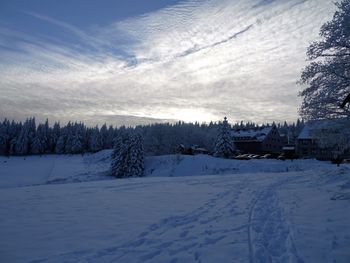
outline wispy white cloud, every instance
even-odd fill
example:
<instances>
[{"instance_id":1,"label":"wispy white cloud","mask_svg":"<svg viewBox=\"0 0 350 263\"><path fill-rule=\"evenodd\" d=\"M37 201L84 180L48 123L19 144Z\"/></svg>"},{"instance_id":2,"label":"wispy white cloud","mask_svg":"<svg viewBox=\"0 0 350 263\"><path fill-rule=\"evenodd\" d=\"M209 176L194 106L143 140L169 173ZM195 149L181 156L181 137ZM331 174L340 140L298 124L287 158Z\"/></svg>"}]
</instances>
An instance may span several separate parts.
<instances>
[{"instance_id":1,"label":"wispy white cloud","mask_svg":"<svg viewBox=\"0 0 350 263\"><path fill-rule=\"evenodd\" d=\"M44 111L53 118L65 120L69 118L99 121L97 116L111 116L129 115L142 118L177 119L207 121L227 115L231 120L279 121L284 119L293 120L297 117L299 87L295 84L305 63L305 52L309 42L317 38L320 26L332 16L334 7L332 2L314 0L304 1L284 0L280 1L236 0L204 0L186 2L138 17L132 18L103 27L95 27L86 32L64 22L38 14L30 13L37 18L62 28L79 39L84 45L77 47L68 43L64 45L36 38L0 26L0 45L7 46L6 39L16 36L16 50L3 49L0 54L0 112L5 115L42 115ZM83 52L87 42L95 51Z\"/></svg>"}]
</instances>

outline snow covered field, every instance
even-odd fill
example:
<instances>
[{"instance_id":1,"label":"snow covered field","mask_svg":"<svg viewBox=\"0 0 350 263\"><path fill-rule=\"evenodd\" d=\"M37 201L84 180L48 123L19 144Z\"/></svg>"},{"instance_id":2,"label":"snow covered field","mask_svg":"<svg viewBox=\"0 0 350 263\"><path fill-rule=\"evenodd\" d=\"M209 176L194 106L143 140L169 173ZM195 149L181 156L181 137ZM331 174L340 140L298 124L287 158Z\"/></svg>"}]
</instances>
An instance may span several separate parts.
<instances>
[{"instance_id":1,"label":"snow covered field","mask_svg":"<svg viewBox=\"0 0 350 263\"><path fill-rule=\"evenodd\" d=\"M4 188L44 184L64 183L94 181L108 179L115 179L108 176L108 171L110 167L110 160L111 150L104 150L94 154L76 155L50 155L18 157L6 157L0 156L0 188ZM206 155L186 156L188 155L168 155L160 156L146 157L145 164L145 175L155 177L191 176L196 175L215 175L264 172L284 172L314 170L326 170L334 167L326 162L321 162L314 160L296 160L292 161L268 160L253 160L245 161L231 160L216 158Z\"/></svg>"},{"instance_id":2,"label":"snow covered field","mask_svg":"<svg viewBox=\"0 0 350 263\"><path fill-rule=\"evenodd\" d=\"M337 167L328 163L311 160L280 161L276 160L255 160L245 161L217 159L207 156L170 156L150 157L146 159L146 177L116 180L105 175L109 165L109 151L83 156L43 156L0 158L0 262L7 262L301 262L350 262L350 165Z\"/></svg>"}]
</instances>

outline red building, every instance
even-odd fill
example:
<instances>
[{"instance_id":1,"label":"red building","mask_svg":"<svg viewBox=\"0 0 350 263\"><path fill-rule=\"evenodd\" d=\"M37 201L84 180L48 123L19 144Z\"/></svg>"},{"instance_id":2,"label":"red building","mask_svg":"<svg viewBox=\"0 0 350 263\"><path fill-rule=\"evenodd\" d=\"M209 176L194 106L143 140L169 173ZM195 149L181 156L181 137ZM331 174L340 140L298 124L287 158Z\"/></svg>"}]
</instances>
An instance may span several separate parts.
<instances>
[{"instance_id":1,"label":"red building","mask_svg":"<svg viewBox=\"0 0 350 263\"><path fill-rule=\"evenodd\" d=\"M267 127L262 127L251 129L238 129L232 130L231 134L234 140L234 143L237 149L242 153L264 154L267 153L281 153L284 145L284 141L275 125Z\"/></svg>"}]
</instances>

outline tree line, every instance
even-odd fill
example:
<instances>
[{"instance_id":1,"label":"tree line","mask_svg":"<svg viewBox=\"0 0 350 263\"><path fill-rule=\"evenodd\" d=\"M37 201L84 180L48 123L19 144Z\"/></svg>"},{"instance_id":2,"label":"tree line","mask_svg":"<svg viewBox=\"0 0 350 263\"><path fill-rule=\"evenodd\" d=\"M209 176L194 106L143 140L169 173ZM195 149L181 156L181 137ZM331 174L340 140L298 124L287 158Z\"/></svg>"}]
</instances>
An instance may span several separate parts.
<instances>
[{"instance_id":1,"label":"tree line","mask_svg":"<svg viewBox=\"0 0 350 263\"><path fill-rule=\"evenodd\" d=\"M205 148L211 152L214 152L215 143L221 122L199 123L186 123L182 122L142 125L134 127L128 127L122 126L118 127L103 125L102 126L88 127L83 122L68 122L65 126L56 121L52 126L47 119L44 123L37 124L34 117L26 119L24 122L17 122L13 120L4 119L0 124L0 155L8 156L13 155L48 154L78 154L90 152L95 152L105 149L110 149L114 148L119 137L124 137L126 133L136 132L142 137L145 155L154 155L171 154L175 152L177 147L181 144L189 146L198 145ZM303 125L303 121L297 120L296 123L289 124L286 122L283 124L276 124L281 134L289 134L293 139L298 135ZM260 127L256 123L250 122L246 123L240 122L228 126L234 129L246 129ZM274 123L267 123L261 126L273 125Z\"/></svg>"}]
</instances>

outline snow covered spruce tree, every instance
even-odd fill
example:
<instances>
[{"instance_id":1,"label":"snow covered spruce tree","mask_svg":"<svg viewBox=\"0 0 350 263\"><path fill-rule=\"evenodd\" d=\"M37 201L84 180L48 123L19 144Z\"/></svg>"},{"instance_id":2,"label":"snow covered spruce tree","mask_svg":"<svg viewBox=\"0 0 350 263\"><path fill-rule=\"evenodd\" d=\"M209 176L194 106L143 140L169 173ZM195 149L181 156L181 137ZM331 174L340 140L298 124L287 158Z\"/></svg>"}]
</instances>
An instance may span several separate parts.
<instances>
[{"instance_id":1,"label":"snow covered spruce tree","mask_svg":"<svg viewBox=\"0 0 350 263\"><path fill-rule=\"evenodd\" d=\"M7 155L9 154L10 134L9 136L10 122L6 119L2 122L4 123L0 123L0 155Z\"/></svg>"},{"instance_id":2,"label":"snow covered spruce tree","mask_svg":"<svg viewBox=\"0 0 350 263\"><path fill-rule=\"evenodd\" d=\"M344 0L335 4L338 8L334 15L332 20L324 24L321 28L320 32L321 40L311 43L307 51L307 57L312 61L302 72L300 83L307 86L300 94L303 100L300 112L303 118L308 120L313 119L319 119L339 117L350 117L350 108L342 107L338 107L350 93L350 0Z\"/></svg>"},{"instance_id":3,"label":"snow covered spruce tree","mask_svg":"<svg viewBox=\"0 0 350 263\"><path fill-rule=\"evenodd\" d=\"M111 171L112 175L118 178L129 177L138 177L143 176L144 172L144 157L143 144L141 135L134 133L127 132L124 134L120 134L117 138L115 142L115 146L114 150L112 154Z\"/></svg>"},{"instance_id":4,"label":"snow covered spruce tree","mask_svg":"<svg viewBox=\"0 0 350 263\"><path fill-rule=\"evenodd\" d=\"M50 132L49 141L49 152L53 153L55 152L55 148L59 138L60 138L61 128L60 129L60 124L56 122Z\"/></svg>"},{"instance_id":5,"label":"snow covered spruce tree","mask_svg":"<svg viewBox=\"0 0 350 263\"><path fill-rule=\"evenodd\" d=\"M142 137L139 133L135 133L131 136L130 147L130 155L129 172L130 176L133 176L140 177L144 175L144 153Z\"/></svg>"},{"instance_id":6,"label":"snow covered spruce tree","mask_svg":"<svg viewBox=\"0 0 350 263\"><path fill-rule=\"evenodd\" d=\"M31 153L31 147L36 130L35 120L34 118L30 118L25 121L25 122L21 128L20 132L17 138L15 138L13 142L14 146L14 152L12 153L19 155L26 155Z\"/></svg>"},{"instance_id":7,"label":"snow covered spruce tree","mask_svg":"<svg viewBox=\"0 0 350 263\"><path fill-rule=\"evenodd\" d=\"M89 140L89 149L94 152L96 152L102 150L103 146L103 139L98 127L96 125L96 127L92 129L91 134Z\"/></svg>"},{"instance_id":8,"label":"snow covered spruce tree","mask_svg":"<svg viewBox=\"0 0 350 263\"><path fill-rule=\"evenodd\" d=\"M215 149L214 156L217 157L229 158L233 156L235 153L235 148L233 140L230 133L230 125L229 125L226 117L224 117L224 121L220 124L216 142L215 145Z\"/></svg>"},{"instance_id":9,"label":"snow covered spruce tree","mask_svg":"<svg viewBox=\"0 0 350 263\"><path fill-rule=\"evenodd\" d=\"M116 177L118 178L122 178L126 172L126 167L124 167L126 160L127 151L126 148L127 140L126 136L119 134L115 140L114 150L113 150L111 158L112 158L111 165L111 174Z\"/></svg>"},{"instance_id":10,"label":"snow covered spruce tree","mask_svg":"<svg viewBox=\"0 0 350 263\"><path fill-rule=\"evenodd\" d=\"M31 149L31 153L36 154L44 154L47 148L47 140L48 142L46 128L44 124L39 124L37 128L37 130L32 142Z\"/></svg>"},{"instance_id":11,"label":"snow covered spruce tree","mask_svg":"<svg viewBox=\"0 0 350 263\"><path fill-rule=\"evenodd\" d=\"M65 134L61 134L58 138L55 146L55 153L59 154L63 154L65 151L66 136Z\"/></svg>"}]
</instances>

